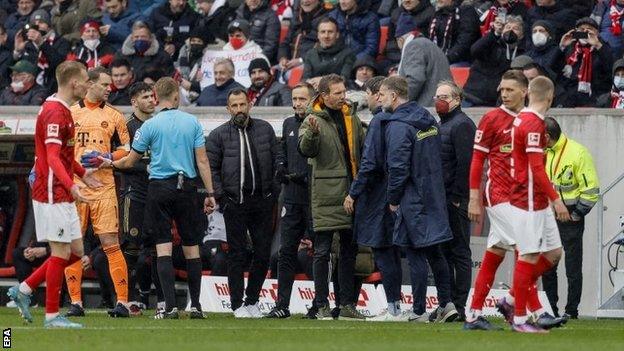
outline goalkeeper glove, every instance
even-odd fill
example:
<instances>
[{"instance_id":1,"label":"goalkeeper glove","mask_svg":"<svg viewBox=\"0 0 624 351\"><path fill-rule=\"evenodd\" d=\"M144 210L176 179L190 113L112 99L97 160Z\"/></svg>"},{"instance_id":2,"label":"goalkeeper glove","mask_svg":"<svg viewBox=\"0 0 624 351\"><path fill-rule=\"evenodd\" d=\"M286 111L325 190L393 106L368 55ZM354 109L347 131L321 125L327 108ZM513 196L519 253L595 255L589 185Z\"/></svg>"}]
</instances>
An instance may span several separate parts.
<instances>
[{"instance_id":1,"label":"goalkeeper glove","mask_svg":"<svg viewBox=\"0 0 624 351\"><path fill-rule=\"evenodd\" d=\"M104 162L98 157L102 157L107 159L112 160L112 153L101 153L97 151L89 151L91 152L84 153L81 157L81 164L86 168L97 168Z\"/></svg>"}]
</instances>

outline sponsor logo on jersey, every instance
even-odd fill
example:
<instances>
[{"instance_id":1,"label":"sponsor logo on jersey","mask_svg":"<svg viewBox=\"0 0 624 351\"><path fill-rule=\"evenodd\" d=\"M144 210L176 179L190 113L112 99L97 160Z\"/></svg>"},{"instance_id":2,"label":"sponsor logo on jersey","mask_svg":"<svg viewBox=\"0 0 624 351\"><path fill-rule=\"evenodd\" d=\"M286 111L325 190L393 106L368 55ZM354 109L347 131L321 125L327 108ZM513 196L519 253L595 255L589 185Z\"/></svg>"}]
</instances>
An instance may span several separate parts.
<instances>
[{"instance_id":1,"label":"sponsor logo on jersey","mask_svg":"<svg viewBox=\"0 0 624 351\"><path fill-rule=\"evenodd\" d=\"M500 150L501 153L511 153L512 151L512 145L510 144L503 144L505 145L501 145L499 150Z\"/></svg>"},{"instance_id":2,"label":"sponsor logo on jersey","mask_svg":"<svg viewBox=\"0 0 624 351\"><path fill-rule=\"evenodd\" d=\"M528 145L531 146L540 146L540 133L528 133Z\"/></svg>"},{"instance_id":3,"label":"sponsor logo on jersey","mask_svg":"<svg viewBox=\"0 0 624 351\"><path fill-rule=\"evenodd\" d=\"M47 130L48 137L58 137L59 135L59 124L49 124Z\"/></svg>"}]
</instances>

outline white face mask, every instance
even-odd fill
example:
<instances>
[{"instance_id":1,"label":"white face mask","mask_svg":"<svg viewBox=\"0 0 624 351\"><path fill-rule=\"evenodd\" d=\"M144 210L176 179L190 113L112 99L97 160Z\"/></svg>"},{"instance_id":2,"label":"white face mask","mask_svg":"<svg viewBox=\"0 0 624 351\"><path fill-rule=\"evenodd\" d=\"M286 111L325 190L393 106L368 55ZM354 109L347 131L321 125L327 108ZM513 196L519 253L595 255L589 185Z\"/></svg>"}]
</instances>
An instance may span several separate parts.
<instances>
[{"instance_id":1,"label":"white face mask","mask_svg":"<svg viewBox=\"0 0 624 351\"><path fill-rule=\"evenodd\" d=\"M100 43L100 40L98 39L90 39L86 40L83 40L84 46L88 49L92 51L96 51L95 50Z\"/></svg>"},{"instance_id":2,"label":"white face mask","mask_svg":"<svg viewBox=\"0 0 624 351\"><path fill-rule=\"evenodd\" d=\"M539 47L545 45L548 39L547 35L543 33L539 32L537 32L532 34L532 41L534 45L534 46Z\"/></svg>"},{"instance_id":3,"label":"white face mask","mask_svg":"<svg viewBox=\"0 0 624 351\"><path fill-rule=\"evenodd\" d=\"M588 44L588 40L586 39L579 39L579 43L584 46L586 46Z\"/></svg>"},{"instance_id":4,"label":"white face mask","mask_svg":"<svg viewBox=\"0 0 624 351\"><path fill-rule=\"evenodd\" d=\"M613 79L613 83L615 87L619 90L624 90L624 77L616 76Z\"/></svg>"},{"instance_id":5,"label":"white face mask","mask_svg":"<svg viewBox=\"0 0 624 351\"><path fill-rule=\"evenodd\" d=\"M14 92L17 93L18 93L24 90L25 86L24 82L22 81L15 81L11 83L11 87Z\"/></svg>"}]
</instances>

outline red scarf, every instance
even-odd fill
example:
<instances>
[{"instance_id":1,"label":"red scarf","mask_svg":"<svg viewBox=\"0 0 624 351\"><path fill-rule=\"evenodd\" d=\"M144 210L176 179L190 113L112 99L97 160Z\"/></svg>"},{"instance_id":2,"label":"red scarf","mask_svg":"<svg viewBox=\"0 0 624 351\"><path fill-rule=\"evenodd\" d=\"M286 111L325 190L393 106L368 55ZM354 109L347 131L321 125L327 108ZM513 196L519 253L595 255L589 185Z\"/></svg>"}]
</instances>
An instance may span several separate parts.
<instances>
[{"instance_id":1,"label":"red scarf","mask_svg":"<svg viewBox=\"0 0 624 351\"><path fill-rule=\"evenodd\" d=\"M500 8L505 8L508 13L511 9L511 5L518 0L510 0L508 4L499 6L493 2L491 7L486 11L482 17L485 16L485 17L482 21L483 24L480 27L481 35L484 36L489 32L494 21L498 15Z\"/></svg>"},{"instance_id":2,"label":"red scarf","mask_svg":"<svg viewBox=\"0 0 624 351\"><path fill-rule=\"evenodd\" d=\"M47 59L43 54L41 47L39 47L38 62L37 61L38 66L42 71L47 69L48 67L49 69L49 64ZM50 46L52 46L54 42L55 38L55 34L53 31L48 37L46 40ZM44 46L45 42L41 44Z\"/></svg>"},{"instance_id":3,"label":"red scarf","mask_svg":"<svg viewBox=\"0 0 624 351\"><path fill-rule=\"evenodd\" d=\"M624 109L624 91L618 91L620 92L613 90L611 92L611 108L613 108Z\"/></svg>"},{"instance_id":4,"label":"red scarf","mask_svg":"<svg viewBox=\"0 0 624 351\"><path fill-rule=\"evenodd\" d=\"M259 90L257 91L252 88L248 89L247 96L248 96L248 100L251 106L255 106L258 101L266 91L273 83L274 79L274 75L271 75L269 79L265 85Z\"/></svg>"},{"instance_id":5,"label":"red scarf","mask_svg":"<svg viewBox=\"0 0 624 351\"><path fill-rule=\"evenodd\" d=\"M590 46L583 46L578 42L574 45L574 50L571 55L567 57L565 70L571 72L572 68L577 64L580 56L581 61L577 76L578 80L578 91L584 93L591 95L592 66L592 52L593 48Z\"/></svg>"},{"instance_id":6,"label":"red scarf","mask_svg":"<svg viewBox=\"0 0 624 351\"><path fill-rule=\"evenodd\" d=\"M454 13L449 15L446 23L442 40L442 43L439 42L436 31L437 19L438 18L434 17L430 25L429 34L429 39L435 43L443 50L446 55L448 50L447 45L450 47L451 38L449 36L454 18L459 21L460 19L459 13L459 9L455 7Z\"/></svg>"},{"instance_id":7,"label":"red scarf","mask_svg":"<svg viewBox=\"0 0 624 351\"><path fill-rule=\"evenodd\" d=\"M611 0L609 11L609 15L611 20L611 24L610 31L616 36L620 36L622 33L622 27L621 20L624 13L624 7L622 10L618 10L617 5L617 0Z\"/></svg>"}]
</instances>

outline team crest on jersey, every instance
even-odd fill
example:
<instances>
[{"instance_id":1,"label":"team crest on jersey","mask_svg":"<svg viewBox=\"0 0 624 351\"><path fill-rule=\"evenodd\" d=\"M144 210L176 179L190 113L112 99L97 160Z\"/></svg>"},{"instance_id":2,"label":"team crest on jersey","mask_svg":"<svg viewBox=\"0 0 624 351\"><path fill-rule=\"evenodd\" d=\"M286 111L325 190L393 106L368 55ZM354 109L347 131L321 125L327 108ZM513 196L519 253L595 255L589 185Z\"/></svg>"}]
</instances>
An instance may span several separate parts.
<instances>
[{"instance_id":1,"label":"team crest on jersey","mask_svg":"<svg viewBox=\"0 0 624 351\"><path fill-rule=\"evenodd\" d=\"M57 124L49 124L47 130L48 137L58 137L59 135L59 125Z\"/></svg>"},{"instance_id":2,"label":"team crest on jersey","mask_svg":"<svg viewBox=\"0 0 624 351\"><path fill-rule=\"evenodd\" d=\"M475 143L479 143L482 140L483 132L482 130L477 130L475 134L475 137L474 141Z\"/></svg>"},{"instance_id":3,"label":"team crest on jersey","mask_svg":"<svg viewBox=\"0 0 624 351\"><path fill-rule=\"evenodd\" d=\"M106 121L102 121L101 123L101 127L106 129L107 127L108 129L108 122Z\"/></svg>"},{"instance_id":4,"label":"team crest on jersey","mask_svg":"<svg viewBox=\"0 0 624 351\"><path fill-rule=\"evenodd\" d=\"M540 134L538 133L529 133L528 136L528 146L539 146L540 144Z\"/></svg>"}]
</instances>

